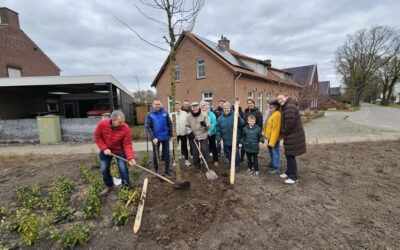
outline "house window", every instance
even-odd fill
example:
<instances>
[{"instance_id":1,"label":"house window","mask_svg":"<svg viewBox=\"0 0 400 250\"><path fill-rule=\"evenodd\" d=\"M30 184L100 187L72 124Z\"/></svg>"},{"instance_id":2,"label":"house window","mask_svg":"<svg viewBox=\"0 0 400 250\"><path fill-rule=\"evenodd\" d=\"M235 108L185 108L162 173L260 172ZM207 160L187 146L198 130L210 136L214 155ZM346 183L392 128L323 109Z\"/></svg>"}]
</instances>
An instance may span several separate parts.
<instances>
[{"instance_id":1,"label":"house window","mask_svg":"<svg viewBox=\"0 0 400 250\"><path fill-rule=\"evenodd\" d=\"M167 97L168 101L168 112L171 113L172 111L172 100L171 96L169 96Z\"/></svg>"},{"instance_id":2,"label":"house window","mask_svg":"<svg viewBox=\"0 0 400 250\"><path fill-rule=\"evenodd\" d=\"M16 68L12 67L7 67L8 73L9 78L16 78L21 77L21 69Z\"/></svg>"},{"instance_id":3,"label":"house window","mask_svg":"<svg viewBox=\"0 0 400 250\"><path fill-rule=\"evenodd\" d=\"M58 100L54 99L47 99L47 111L50 112L59 112L59 104Z\"/></svg>"},{"instance_id":4,"label":"house window","mask_svg":"<svg viewBox=\"0 0 400 250\"><path fill-rule=\"evenodd\" d=\"M248 93L248 99L254 99L254 92L250 91Z\"/></svg>"},{"instance_id":5,"label":"house window","mask_svg":"<svg viewBox=\"0 0 400 250\"><path fill-rule=\"evenodd\" d=\"M263 96L262 98L263 94L262 93L258 93L258 107L261 112L262 110L262 102Z\"/></svg>"},{"instance_id":6,"label":"house window","mask_svg":"<svg viewBox=\"0 0 400 250\"><path fill-rule=\"evenodd\" d=\"M202 100L207 101L205 102L209 102L210 106L212 106L213 96L212 92L206 92L202 93Z\"/></svg>"},{"instance_id":7,"label":"house window","mask_svg":"<svg viewBox=\"0 0 400 250\"><path fill-rule=\"evenodd\" d=\"M204 59L199 59L196 61L197 65L197 79L200 79L205 78L205 63Z\"/></svg>"},{"instance_id":8,"label":"house window","mask_svg":"<svg viewBox=\"0 0 400 250\"><path fill-rule=\"evenodd\" d=\"M180 80L180 69L179 65L176 64L174 67L175 69L175 82L179 82Z\"/></svg>"}]
</instances>

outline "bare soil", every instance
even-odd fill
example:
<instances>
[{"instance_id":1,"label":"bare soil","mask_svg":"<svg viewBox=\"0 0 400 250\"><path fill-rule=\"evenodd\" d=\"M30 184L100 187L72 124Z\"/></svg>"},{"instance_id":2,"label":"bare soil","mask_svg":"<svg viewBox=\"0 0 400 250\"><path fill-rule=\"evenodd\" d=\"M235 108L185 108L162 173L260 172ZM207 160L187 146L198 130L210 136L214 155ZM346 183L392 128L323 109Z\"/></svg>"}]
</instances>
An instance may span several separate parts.
<instances>
[{"instance_id":1,"label":"bare soil","mask_svg":"<svg viewBox=\"0 0 400 250\"><path fill-rule=\"evenodd\" d=\"M220 158L220 167L214 169L220 178L213 181L206 180L205 172L195 173L187 167L183 167L184 179L191 181L191 190L175 191L170 184L152 178L147 174L142 174L140 180L146 177L150 178L141 229L137 235L133 234L132 228L135 211L128 225L120 227L113 226L111 219L111 208L117 201L117 190L113 191L108 197L102 198L103 205L101 214L97 219L89 220L93 233L87 244L79 248L98 249L397 249L400 245L400 141L386 142L331 144L309 146L307 154L298 158L300 181L293 185L284 184L278 175L269 175L265 166L269 158L264 151L260 155L261 170L259 178L245 175L246 165L242 164L242 170L237 176L235 185L229 185L229 176L223 176L226 170L226 159ZM79 193L84 184L79 175L79 167L81 163L91 164L92 160L90 155L28 155L3 157L0 160L0 206L9 208L15 200L14 189L16 185L39 184L46 187L62 174L74 180L75 190ZM48 240L43 240L31 247L22 243L18 235L0 231L2 235L0 238L7 247L11 243L15 248L30 249L59 249L60 245ZM283 169L287 166L283 158Z\"/></svg>"}]
</instances>

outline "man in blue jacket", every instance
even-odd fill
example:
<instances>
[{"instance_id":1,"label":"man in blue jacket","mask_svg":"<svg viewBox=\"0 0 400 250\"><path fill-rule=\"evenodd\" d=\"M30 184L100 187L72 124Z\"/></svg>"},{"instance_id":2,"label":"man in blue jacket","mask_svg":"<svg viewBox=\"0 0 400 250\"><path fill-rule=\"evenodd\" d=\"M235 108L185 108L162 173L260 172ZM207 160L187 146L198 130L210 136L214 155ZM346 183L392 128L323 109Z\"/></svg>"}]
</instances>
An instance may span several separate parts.
<instances>
[{"instance_id":1,"label":"man in blue jacket","mask_svg":"<svg viewBox=\"0 0 400 250\"><path fill-rule=\"evenodd\" d=\"M152 109L147 113L145 121L145 127L147 132L153 143L153 163L154 169L158 174L158 165L157 156L156 152L158 152L160 144L162 145L162 154L164 158L165 164L165 175L171 176L169 168L170 163L169 140L172 136L172 123L169 116L162 107L160 100L155 99L152 104Z\"/></svg>"}]
</instances>

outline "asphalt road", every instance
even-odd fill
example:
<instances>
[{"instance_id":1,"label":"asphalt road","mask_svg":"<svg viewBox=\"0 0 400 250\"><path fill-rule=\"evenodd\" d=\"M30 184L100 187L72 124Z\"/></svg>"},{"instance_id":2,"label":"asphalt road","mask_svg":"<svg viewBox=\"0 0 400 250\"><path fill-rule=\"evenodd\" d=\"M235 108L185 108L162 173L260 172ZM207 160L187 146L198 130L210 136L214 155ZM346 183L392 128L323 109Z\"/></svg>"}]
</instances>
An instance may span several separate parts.
<instances>
[{"instance_id":1,"label":"asphalt road","mask_svg":"<svg viewBox=\"0 0 400 250\"><path fill-rule=\"evenodd\" d=\"M400 131L400 109L380 106L366 103L363 103L360 111L352 113L348 119L354 123L361 124L378 128L387 129L396 131Z\"/></svg>"}]
</instances>

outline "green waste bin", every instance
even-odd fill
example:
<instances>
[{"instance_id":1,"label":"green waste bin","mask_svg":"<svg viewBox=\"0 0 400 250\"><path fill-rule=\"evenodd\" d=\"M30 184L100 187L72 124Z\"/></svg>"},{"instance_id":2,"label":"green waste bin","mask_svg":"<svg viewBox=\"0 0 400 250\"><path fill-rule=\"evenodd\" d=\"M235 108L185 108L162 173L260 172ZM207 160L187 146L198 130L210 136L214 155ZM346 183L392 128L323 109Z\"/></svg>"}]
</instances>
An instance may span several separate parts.
<instances>
[{"instance_id":1,"label":"green waste bin","mask_svg":"<svg viewBox=\"0 0 400 250\"><path fill-rule=\"evenodd\" d=\"M60 120L59 116L53 115L45 115L47 116L43 116L37 117L37 121L39 132L39 136L40 142L41 144L58 143L62 141L61 131Z\"/></svg>"}]
</instances>

